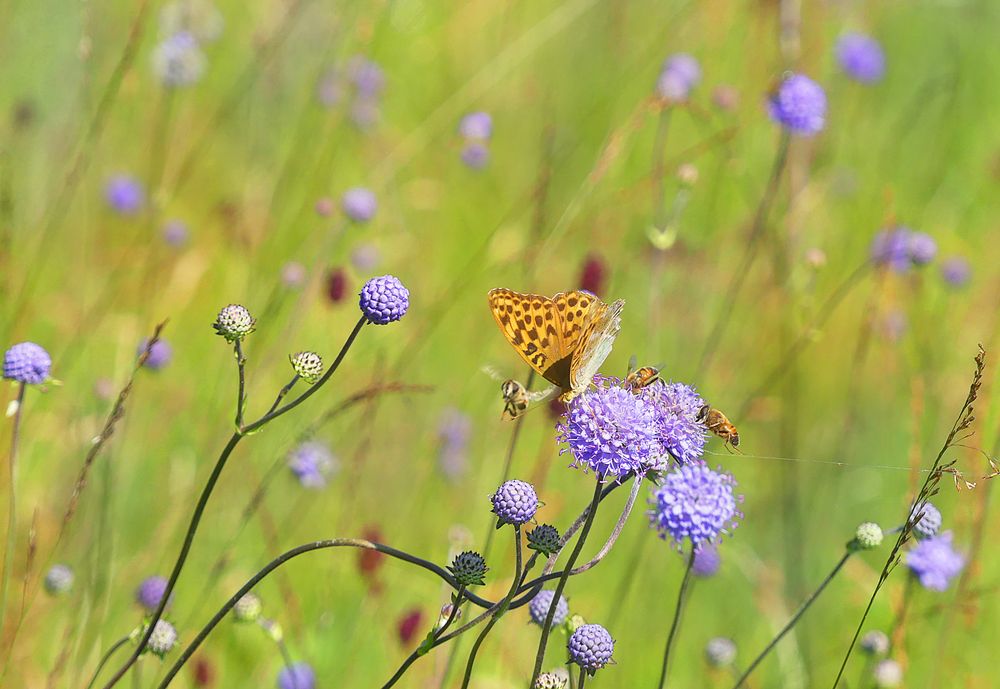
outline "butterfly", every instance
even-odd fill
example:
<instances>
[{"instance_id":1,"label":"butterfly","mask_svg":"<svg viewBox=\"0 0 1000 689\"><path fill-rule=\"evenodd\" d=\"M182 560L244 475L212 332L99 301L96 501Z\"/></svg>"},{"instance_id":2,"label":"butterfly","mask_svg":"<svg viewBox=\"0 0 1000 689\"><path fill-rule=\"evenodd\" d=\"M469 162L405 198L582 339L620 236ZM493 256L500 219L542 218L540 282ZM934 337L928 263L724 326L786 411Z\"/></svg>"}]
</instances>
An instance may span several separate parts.
<instances>
[{"instance_id":1,"label":"butterfly","mask_svg":"<svg viewBox=\"0 0 1000 689\"><path fill-rule=\"evenodd\" d=\"M550 298L533 294L524 294L498 287L488 292L488 303L499 328L505 337L527 364L559 389L561 401L568 402L585 390L610 353L619 330L624 300L617 300L608 305L590 292L578 291L559 293Z\"/></svg>"}]
</instances>

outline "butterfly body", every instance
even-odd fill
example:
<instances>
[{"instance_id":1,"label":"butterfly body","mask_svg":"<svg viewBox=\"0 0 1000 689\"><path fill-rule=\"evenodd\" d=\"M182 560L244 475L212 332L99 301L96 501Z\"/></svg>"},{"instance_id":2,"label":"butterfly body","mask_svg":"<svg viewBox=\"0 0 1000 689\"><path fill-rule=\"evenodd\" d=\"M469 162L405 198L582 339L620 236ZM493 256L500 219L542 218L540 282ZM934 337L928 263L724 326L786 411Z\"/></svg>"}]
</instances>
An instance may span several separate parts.
<instances>
[{"instance_id":1,"label":"butterfly body","mask_svg":"<svg viewBox=\"0 0 1000 689\"><path fill-rule=\"evenodd\" d=\"M584 391L610 353L620 327L620 318L624 303L621 299L608 305L591 293L583 291L559 293L550 298L533 294L523 294L499 287L488 293L489 306L499 329L525 362L560 390L560 400L567 402Z\"/></svg>"}]
</instances>

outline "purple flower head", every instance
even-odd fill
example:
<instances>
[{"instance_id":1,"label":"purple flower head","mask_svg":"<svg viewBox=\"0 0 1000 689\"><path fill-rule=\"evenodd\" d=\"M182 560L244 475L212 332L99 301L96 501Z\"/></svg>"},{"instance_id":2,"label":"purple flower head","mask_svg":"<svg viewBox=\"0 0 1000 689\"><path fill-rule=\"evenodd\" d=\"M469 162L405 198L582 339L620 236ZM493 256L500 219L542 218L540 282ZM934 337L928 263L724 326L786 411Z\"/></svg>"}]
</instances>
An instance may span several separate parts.
<instances>
[{"instance_id":1,"label":"purple flower head","mask_svg":"<svg viewBox=\"0 0 1000 689\"><path fill-rule=\"evenodd\" d=\"M890 229L879 232L872 241L870 252L871 260L877 264L887 266L897 273L903 273L909 270L911 266L911 257L910 248L913 232L906 226L897 226Z\"/></svg>"},{"instance_id":2,"label":"purple flower head","mask_svg":"<svg viewBox=\"0 0 1000 689\"><path fill-rule=\"evenodd\" d=\"M485 141L491 138L493 125L492 118L488 113L479 111L467 114L461 120L459 124L459 133L463 138L472 140Z\"/></svg>"},{"instance_id":3,"label":"purple flower head","mask_svg":"<svg viewBox=\"0 0 1000 689\"><path fill-rule=\"evenodd\" d=\"M439 464L442 471L449 480L457 480L465 473L467 461L467 447L471 432L471 420L469 416L454 408L448 408L443 412L438 428L438 435L440 443Z\"/></svg>"},{"instance_id":4,"label":"purple flower head","mask_svg":"<svg viewBox=\"0 0 1000 689\"><path fill-rule=\"evenodd\" d=\"M352 122L359 130L366 131L371 129L377 124L380 115L379 106L377 100L373 97L362 96L355 99L350 108L350 118Z\"/></svg>"},{"instance_id":5,"label":"purple flower head","mask_svg":"<svg viewBox=\"0 0 1000 689\"><path fill-rule=\"evenodd\" d=\"M140 584L135 593L135 601L148 612L155 612L167 588L168 580L164 577L156 575L145 578ZM172 593L167 603L167 608L174 602Z\"/></svg>"},{"instance_id":6,"label":"purple flower head","mask_svg":"<svg viewBox=\"0 0 1000 689\"><path fill-rule=\"evenodd\" d=\"M368 243L363 243L356 246L352 252L350 258L352 266L357 270L363 272L367 272L372 270L378 266L381 258L379 250L374 244Z\"/></svg>"},{"instance_id":7,"label":"purple flower head","mask_svg":"<svg viewBox=\"0 0 1000 689\"><path fill-rule=\"evenodd\" d=\"M921 585L928 589L936 591L943 591L947 589L951 579L959 574L963 568L965 563L964 557L952 548L952 532L946 531L937 536L919 541L906 555L905 561L912 574L917 577Z\"/></svg>"},{"instance_id":8,"label":"purple flower head","mask_svg":"<svg viewBox=\"0 0 1000 689\"><path fill-rule=\"evenodd\" d=\"M51 358L46 350L33 342L22 342L12 346L5 352L3 367L3 378L25 384L40 384L48 380L51 369Z\"/></svg>"},{"instance_id":9,"label":"purple flower head","mask_svg":"<svg viewBox=\"0 0 1000 689\"><path fill-rule=\"evenodd\" d=\"M941 264L940 268L942 277L945 282L952 287L959 288L965 286L969 281L971 277L971 267L967 259L959 256L955 256L944 260Z\"/></svg>"},{"instance_id":10,"label":"purple flower head","mask_svg":"<svg viewBox=\"0 0 1000 689\"><path fill-rule=\"evenodd\" d=\"M385 76L383 71L377 63L361 56L354 56L348 66L348 77L361 98L376 98L380 96L385 86Z\"/></svg>"},{"instance_id":11,"label":"purple flower head","mask_svg":"<svg viewBox=\"0 0 1000 689\"><path fill-rule=\"evenodd\" d=\"M309 489L323 489L327 484L330 476L339 468L337 459L325 444L317 441L307 441L300 444L291 451L287 460L288 467L297 478L302 486Z\"/></svg>"},{"instance_id":12,"label":"purple flower head","mask_svg":"<svg viewBox=\"0 0 1000 689\"><path fill-rule=\"evenodd\" d=\"M179 220L169 220L163 226L161 232L164 242L168 245L175 248L181 247L187 243L189 238L189 231L187 225Z\"/></svg>"},{"instance_id":13,"label":"purple flower head","mask_svg":"<svg viewBox=\"0 0 1000 689\"><path fill-rule=\"evenodd\" d=\"M506 523L519 526L533 519L539 506L539 501L536 493L532 485L526 482L514 479L504 482L491 497L493 512L498 518L498 528Z\"/></svg>"},{"instance_id":14,"label":"purple flower head","mask_svg":"<svg viewBox=\"0 0 1000 689\"><path fill-rule=\"evenodd\" d=\"M388 275L368 279L361 291L359 305L362 312L372 324L383 325L396 321L403 317L409 308L409 292L395 276Z\"/></svg>"},{"instance_id":15,"label":"purple flower head","mask_svg":"<svg viewBox=\"0 0 1000 689\"><path fill-rule=\"evenodd\" d=\"M283 667L277 677L277 685L279 689L315 689L316 679L315 673L311 665L305 662L299 662L289 666Z\"/></svg>"},{"instance_id":16,"label":"purple flower head","mask_svg":"<svg viewBox=\"0 0 1000 689\"><path fill-rule=\"evenodd\" d=\"M696 549L692 566L692 574L700 578L707 578L712 576L717 573L721 565L721 559L716 544L712 543L705 543Z\"/></svg>"},{"instance_id":17,"label":"purple flower head","mask_svg":"<svg viewBox=\"0 0 1000 689\"><path fill-rule=\"evenodd\" d=\"M691 386L681 383L673 382L661 385L650 385L643 389L642 397L648 400L655 410L657 422L658 439L673 458L682 463L696 460L702 457L707 438L707 433L704 425L696 420L700 410L704 405L704 401Z\"/></svg>"},{"instance_id":18,"label":"purple flower head","mask_svg":"<svg viewBox=\"0 0 1000 689\"><path fill-rule=\"evenodd\" d=\"M145 192L140 182L133 177L125 175L117 175L109 180L105 186L105 198L109 206L118 213L124 215L134 215L141 211L145 203Z\"/></svg>"},{"instance_id":19,"label":"purple flower head","mask_svg":"<svg viewBox=\"0 0 1000 689\"><path fill-rule=\"evenodd\" d=\"M850 78L863 83L873 83L881 80L885 71L885 57L879 42L864 34L850 33L842 36L839 40L836 47L836 56L841 68Z\"/></svg>"},{"instance_id":20,"label":"purple flower head","mask_svg":"<svg viewBox=\"0 0 1000 689\"><path fill-rule=\"evenodd\" d=\"M771 118L793 134L801 136L812 136L824 129L827 106L825 91L815 82L802 74L792 74L784 79L769 99L769 110Z\"/></svg>"},{"instance_id":21,"label":"purple flower head","mask_svg":"<svg viewBox=\"0 0 1000 689\"><path fill-rule=\"evenodd\" d=\"M937 246L935 241L930 235L920 232L914 232L910 235L908 248L911 261L914 265L919 266L925 265L931 262L937 254Z\"/></svg>"},{"instance_id":22,"label":"purple flower head","mask_svg":"<svg viewBox=\"0 0 1000 689\"><path fill-rule=\"evenodd\" d=\"M938 534L942 525L943 519L939 510L931 502L925 502L921 505L915 505L913 510L912 519L917 520L913 527L913 533L916 538L921 540L925 539L932 538Z\"/></svg>"},{"instance_id":23,"label":"purple flower head","mask_svg":"<svg viewBox=\"0 0 1000 689\"><path fill-rule=\"evenodd\" d=\"M155 49L153 56L153 67L156 74L164 86L172 88L188 86L197 82L205 71L206 59L198 41L193 34L187 31L179 31L163 40Z\"/></svg>"},{"instance_id":24,"label":"purple flower head","mask_svg":"<svg viewBox=\"0 0 1000 689\"><path fill-rule=\"evenodd\" d=\"M480 170L484 168L488 165L490 156L488 148L483 143L476 141L470 141L463 146L461 153L461 159L464 164L471 169L476 170Z\"/></svg>"},{"instance_id":25,"label":"purple flower head","mask_svg":"<svg viewBox=\"0 0 1000 689\"><path fill-rule=\"evenodd\" d=\"M169 364L172 358L173 352L172 348L166 341L161 338L154 343L150 349L149 355L144 364L144 367L153 370L161 370ZM145 350L149 341L148 339L143 339L139 344L136 351L136 357L141 356Z\"/></svg>"},{"instance_id":26,"label":"purple flower head","mask_svg":"<svg viewBox=\"0 0 1000 689\"><path fill-rule=\"evenodd\" d=\"M693 89L697 86L701 79L701 69L699 63L693 56L683 53L678 53L667 58L663 64L657 83L657 91L659 96L670 101L682 101L687 99Z\"/></svg>"},{"instance_id":27,"label":"purple flower head","mask_svg":"<svg viewBox=\"0 0 1000 689\"><path fill-rule=\"evenodd\" d=\"M529 605L529 612L532 621L539 625L543 625L551 607L552 607L555 591L546 589L539 592L532 600ZM553 619L552 624L554 627L563 624L569 615L569 609L567 600L560 594Z\"/></svg>"},{"instance_id":28,"label":"purple flower head","mask_svg":"<svg viewBox=\"0 0 1000 689\"><path fill-rule=\"evenodd\" d=\"M731 474L713 470L701 461L681 465L665 475L660 486L656 488L650 503L653 509L648 512L651 525L658 530L661 538L670 537L679 549L685 540L691 541L691 547L698 548L705 544L716 542L721 535L730 533L738 524L743 515L737 508L737 502L742 499L734 494L735 480Z\"/></svg>"},{"instance_id":29,"label":"purple flower head","mask_svg":"<svg viewBox=\"0 0 1000 689\"><path fill-rule=\"evenodd\" d=\"M570 659L591 675L608 664L611 660L614 649L614 641L610 634L603 626L596 624L584 624L576 629L570 637L567 645Z\"/></svg>"},{"instance_id":30,"label":"purple flower head","mask_svg":"<svg viewBox=\"0 0 1000 689\"><path fill-rule=\"evenodd\" d=\"M632 473L643 474L649 469L661 466L664 462L665 450L659 439L658 419L656 409L645 396L636 395L620 386L620 381L613 378L594 378L597 386L576 397L568 406L562 423L557 426L559 433L556 439L568 445L561 452L569 451L574 459L572 466L591 470L603 477L620 480Z\"/></svg>"},{"instance_id":31,"label":"purple flower head","mask_svg":"<svg viewBox=\"0 0 1000 689\"><path fill-rule=\"evenodd\" d=\"M360 223L365 223L371 220L374 216L377 210L377 200L374 193L369 189L361 187L356 187L347 190L343 195L341 201L342 209L346 216L355 222Z\"/></svg>"}]
</instances>

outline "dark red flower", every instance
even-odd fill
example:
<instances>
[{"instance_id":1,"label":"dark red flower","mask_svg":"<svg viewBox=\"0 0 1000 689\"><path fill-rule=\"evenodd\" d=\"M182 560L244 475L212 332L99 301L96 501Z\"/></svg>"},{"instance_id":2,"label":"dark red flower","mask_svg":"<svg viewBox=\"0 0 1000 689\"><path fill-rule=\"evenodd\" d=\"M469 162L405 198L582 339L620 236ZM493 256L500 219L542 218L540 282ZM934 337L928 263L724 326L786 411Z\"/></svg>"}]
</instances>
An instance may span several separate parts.
<instances>
[{"instance_id":1,"label":"dark red flower","mask_svg":"<svg viewBox=\"0 0 1000 689\"><path fill-rule=\"evenodd\" d=\"M377 573L386 558L385 554L376 550L360 549L358 557L358 568L363 577L372 584L375 584L375 578ZM369 526L363 531L362 536L363 539L375 542L380 542L383 538L381 531L377 526Z\"/></svg>"},{"instance_id":2,"label":"dark red flower","mask_svg":"<svg viewBox=\"0 0 1000 689\"><path fill-rule=\"evenodd\" d=\"M403 615L398 622L397 629L399 639L402 645L409 646L420 627L423 614L421 610L415 608Z\"/></svg>"},{"instance_id":3,"label":"dark red flower","mask_svg":"<svg viewBox=\"0 0 1000 689\"><path fill-rule=\"evenodd\" d=\"M327 276L326 283L326 294L331 303L338 304L345 298L347 290L347 275L343 268L338 267L330 270Z\"/></svg>"},{"instance_id":4,"label":"dark red flower","mask_svg":"<svg viewBox=\"0 0 1000 689\"><path fill-rule=\"evenodd\" d=\"M603 294L605 285L607 271L605 262L601 257L595 254L589 254L582 267L579 283L581 289L591 292L599 297Z\"/></svg>"},{"instance_id":5,"label":"dark red flower","mask_svg":"<svg viewBox=\"0 0 1000 689\"><path fill-rule=\"evenodd\" d=\"M211 687L215 682L215 678L216 674L214 666L205 656L198 656L194 661L192 667L193 682L194 686L200 689Z\"/></svg>"}]
</instances>

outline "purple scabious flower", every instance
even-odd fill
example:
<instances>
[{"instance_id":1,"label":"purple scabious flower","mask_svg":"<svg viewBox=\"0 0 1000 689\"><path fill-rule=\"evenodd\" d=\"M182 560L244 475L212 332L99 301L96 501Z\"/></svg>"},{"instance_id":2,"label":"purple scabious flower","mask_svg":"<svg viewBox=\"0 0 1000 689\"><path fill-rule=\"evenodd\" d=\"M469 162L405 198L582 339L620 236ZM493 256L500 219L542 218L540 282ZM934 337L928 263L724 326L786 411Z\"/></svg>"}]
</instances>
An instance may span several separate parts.
<instances>
[{"instance_id":1,"label":"purple scabious flower","mask_svg":"<svg viewBox=\"0 0 1000 689\"><path fill-rule=\"evenodd\" d=\"M659 487L655 489L650 503L653 508L648 513L652 527L657 529L661 538L670 537L679 549L687 539L696 550L706 544L716 542L721 535L731 533L737 526L743 515L737 508L737 502L742 499L734 494L735 480L731 474L713 470L701 460L679 466L665 475Z\"/></svg>"},{"instance_id":2,"label":"purple scabious flower","mask_svg":"<svg viewBox=\"0 0 1000 689\"><path fill-rule=\"evenodd\" d=\"M610 634L603 626L596 624L584 624L576 629L569 638L567 646L570 660L580 666L583 670L592 675L605 666L611 661L614 648L614 641Z\"/></svg>"},{"instance_id":3,"label":"purple scabious flower","mask_svg":"<svg viewBox=\"0 0 1000 689\"><path fill-rule=\"evenodd\" d=\"M187 225L179 220L169 220L163 226L161 232L162 237L165 243L171 247L178 248L186 244L189 238L189 231Z\"/></svg>"},{"instance_id":4,"label":"purple scabious flower","mask_svg":"<svg viewBox=\"0 0 1000 689\"><path fill-rule=\"evenodd\" d=\"M361 187L354 187L344 192L341 201L342 210L348 218L357 223L366 223L373 218L377 210L377 200L375 195L371 190Z\"/></svg>"},{"instance_id":5,"label":"purple scabious flower","mask_svg":"<svg viewBox=\"0 0 1000 689\"><path fill-rule=\"evenodd\" d=\"M967 259L959 256L956 256L945 259L941 264L940 269L942 278L946 284L956 288L964 287L970 281L971 275L971 267Z\"/></svg>"},{"instance_id":6,"label":"purple scabious flower","mask_svg":"<svg viewBox=\"0 0 1000 689\"><path fill-rule=\"evenodd\" d=\"M149 613L155 612L167 588L168 581L164 576L154 575L144 579L136 590L135 595L135 601ZM167 603L167 608L174 602L172 593Z\"/></svg>"},{"instance_id":7,"label":"purple scabious flower","mask_svg":"<svg viewBox=\"0 0 1000 689\"><path fill-rule=\"evenodd\" d=\"M364 98L376 98L380 96L385 86L385 75L380 66L372 60L356 55L348 64L348 76L359 97Z\"/></svg>"},{"instance_id":8,"label":"purple scabious flower","mask_svg":"<svg viewBox=\"0 0 1000 689\"><path fill-rule=\"evenodd\" d=\"M402 319L409 307L409 292L397 278L391 275L370 278L364 285L360 293L359 305L362 312L372 324L383 325Z\"/></svg>"},{"instance_id":9,"label":"purple scabious flower","mask_svg":"<svg viewBox=\"0 0 1000 689\"><path fill-rule=\"evenodd\" d=\"M712 543L705 543L696 549L694 555L694 560L692 566L692 574L697 577L702 578L708 578L716 574L721 566L721 559L716 544Z\"/></svg>"},{"instance_id":10,"label":"purple scabious flower","mask_svg":"<svg viewBox=\"0 0 1000 689\"><path fill-rule=\"evenodd\" d=\"M657 83L657 92L660 97L672 101L682 101L687 100L691 92L701 79L701 69L698 61L691 55L684 53L678 53L667 58L663 64Z\"/></svg>"},{"instance_id":11,"label":"purple scabious flower","mask_svg":"<svg viewBox=\"0 0 1000 689\"><path fill-rule=\"evenodd\" d=\"M164 339L158 339L150 349L149 355L143 366L152 370L161 370L169 364L172 358L173 352L172 348ZM137 347L137 356L141 356L145 350L149 341L148 338L142 340Z\"/></svg>"},{"instance_id":12,"label":"purple scabious flower","mask_svg":"<svg viewBox=\"0 0 1000 689\"><path fill-rule=\"evenodd\" d=\"M881 80L885 72L885 57L879 42L870 36L856 33L850 33L842 36L839 40L836 47L836 56L841 69L851 78L862 83L873 83Z\"/></svg>"},{"instance_id":13,"label":"purple scabious flower","mask_svg":"<svg viewBox=\"0 0 1000 689\"><path fill-rule=\"evenodd\" d=\"M912 511L911 518L917 520L913 527L913 533L917 539L922 540L935 537L940 530L943 520L941 513L936 506L929 502L925 502L921 505L915 505Z\"/></svg>"},{"instance_id":14,"label":"purple scabious flower","mask_svg":"<svg viewBox=\"0 0 1000 689\"><path fill-rule=\"evenodd\" d=\"M906 555L905 563L912 573L925 588L936 591L943 591L947 589L951 579L959 574L963 568L965 563L964 557L952 548L952 532L946 531L937 536L919 541Z\"/></svg>"},{"instance_id":15,"label":"purple scabious flower","mask_svg":"<svg viewBox=\"0 0 1000 689\"><path fill-rule=\"evenodd\" d=\"M337 459L325 444L317 441L307 441L300 444L291 451L288 457L287 465L303 487L310 489L322 489L327 485L329 478L338 468Z\"/></svg>"},{"instance_id":16,"label":"purple scabious flower","mask_svg":"<svg viewBox=\"0 0 1000 689\"><path fill-rule=\"evenodd\" d=\"M484 168L488 165L490 156L488 147L478 141L469 141L463 147L460 156L463 163L472 170L480 170Z\"/></svg>"},{"instance_id":17,"label":"purple scabious flower","mask_svg":"<svg viewBox=\"0 0 1000 689\"><path fill-rule=\"evenodd\" d=\"M187 31L178 31L158 44L153 53L153 67L156 74L164 86L172 88L189 86L197 82L203 75L206 63L205 56L195 36Z\"/></svg>"},{"instance_id":18,"label":"purple scabious flower","mask_svg":"<svg viewBox=\"0 0 1000 689\"><path fill-rule=\"evenodd\" d=\"M111 178L105 186L105 198L108 204L113 210L122 215L134 215L140 212L145 204L145 192L140 182L133 177L126 175L118 175Z\"/></svg>"},{"instance_id":19,"label":"purple scabious flower","mask_svg":"<svg viewBox=\"0 0 1000 689\"><path fill-rule=\"evenodd\" d=\"M702 457L707 439L707 432L703 424L696 420L700 409L705 405L704 401L691 386L682 383L673 382L661 385L650 385L643 389L642 396L650 402L656 413L658 438L671 456L681 463L694 461Z\"/></svg>"},{"instance_id":20,"label":"purple scabious flower","mask_svg":"<svg viewBox=\"0 0 1000 689\"><path fill-rule=\"evenodd\" d=\"M506 523L519 526L533 519L539 506L539 501L536 493L532 485L526 482L514 479L504 482L491 497L493 512L498 518L498 528Z\"/></svg>"},{"instance_id":21,"label":"purple scabious flower","mask_svg":"<svg viewBox=\"0 0 1000 689\"><path fill-rule=\"evenodd\" d=\"M827 106L825 91L816 82L801 74L792 74L784 79L769 99L769 111L771 118L793 134L801 136L812 136L824 129Z\"/></svg>"},{"instance_id":22,"label":"purple scabious flower","mask_svg":"<svg viewBox=\"0 0 1000 689\"><path fill-rule=\"evenodd\" d=\"M305 662L299 662L282 668L277 677L277 685L279 689L315 689L316 681L315 673L311 665Z\"/></svg>"},{"instance_id":23,"label":"purple scabious flower","mask_svg":"<svg viewBox=\"0 0 1000 689\"><path fill-rule=\"evenodd\" d=\"M12 346L5 351L3 367L3 378L24 384L30 384L34 385L44 383L49 377L51 369L51 358L47 351L38 344L31 342L22 342Z\"/></svg>"},{"instance_id":24,"label":"purple scabious flower","mask_svg":"<svg viewBox=\"0 0 1000 689\"><path fill-rule=\"evenodd\" d=\"M878 233L873 239L870 250L871 259L875 264L887 266L897 273L907 272L911 266L911 255L910 248L913 232L906 226L897 226Z\"/></svg>"},{"instance_id":25,"label":"purple scabious flower","mask_svg":"<svg viewBox=\"0 0 1000 689\"><path fill-rule=\"evenodd\" d=\"M491 138L493 125L492 118L488 113L479 111L467 114L461 120L459 124L459 134L465 139L481 141L485 141Z\"/></svg>"},{"instance_id":26,"label":"purple scabious flower","mask_svg":"<svg viewBox=\"0 0 1000 689\"><path fill-rule=\"evenodd\" d=\"M529 613L532 621L539 625L543 625L553 603L555 592L547 589L539 592L532 600L529 605ZM564 596L560 595L555 611L552 623L553 626L558 626L564 623L569 614L568 602Z\"/></svg>"},{"instance_id":27,"label":"purple scabious flower","mask_svg":"<svg viewBox=\"0 0 1000 689\"><path fill-rule=\"evenodd\" d=\"M454 408L449 408L443 411L438 428L438 437L440 442L439 465L445 476L450 480L457 480L465 473L467 462L467 448L472 428L471 420L469 416Z\"/></svg>"},{"instance_id":28,"label":"purple scabious flower","mask_svg":"<svg viewBox=\"0 0 1000 689\"><path fill-rule=\"evenodd\" d=\"M910 234L908 250L910 258L913 264L917 266L925 265L931 262L937 254L937 246L935 241L930 235L920 232L914 232Z\"/></svg>"},{"instance_id":29,"label":"purple scabious flower","mask_svg":"<svg viewBox=\"0 0 1000 689\"><path fill-rule=\"evenodd\" d=\"M557 426L557 440L568 445L559 452L570 452L574 459L572 466L594 471L600 479L609 478L620 481L630 474L643 475L648 469L663 466L665 450L659 439L657 412L648 399L624 389L616 378L598 378L594 379L597 386L576 397L567 407L563 422Z\"/></svg>"}]
</instances>

